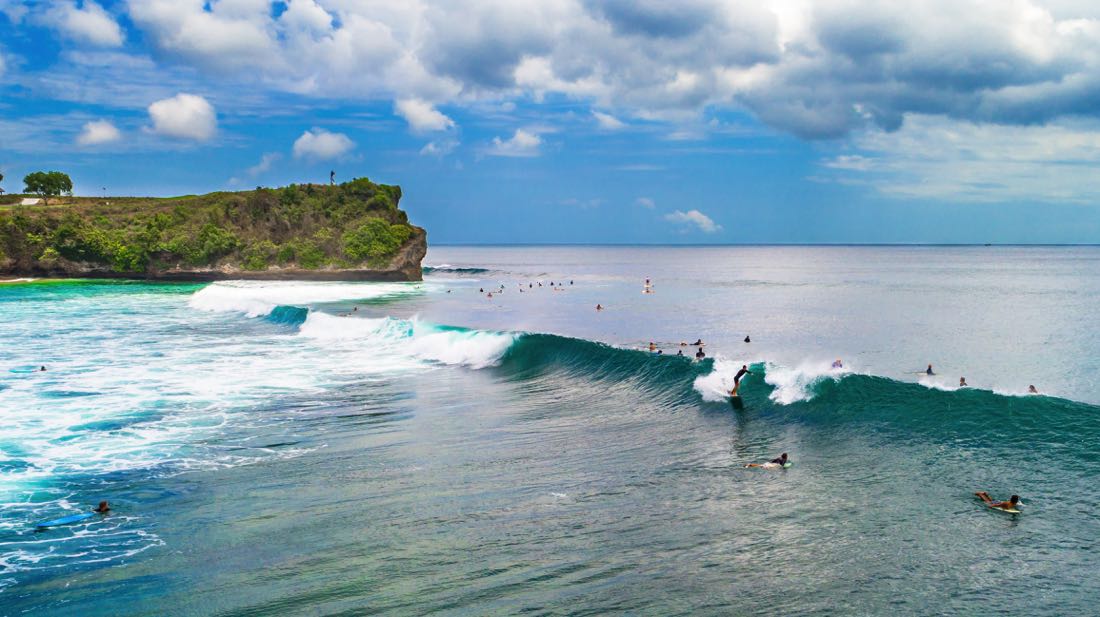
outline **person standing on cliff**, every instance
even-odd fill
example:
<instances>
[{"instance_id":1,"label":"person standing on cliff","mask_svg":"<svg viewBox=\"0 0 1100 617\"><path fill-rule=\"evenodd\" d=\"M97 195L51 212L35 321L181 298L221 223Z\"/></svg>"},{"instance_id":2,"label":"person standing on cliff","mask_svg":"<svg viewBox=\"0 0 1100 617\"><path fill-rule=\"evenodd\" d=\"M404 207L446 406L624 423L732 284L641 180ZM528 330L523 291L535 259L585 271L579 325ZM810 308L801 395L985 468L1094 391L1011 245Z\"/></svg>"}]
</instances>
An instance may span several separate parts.
<instances>
[{"instance_id":1,"label":"person standing on cliff","mask_svg":"<svg viewBox=\"0 0 1100 617\"><path fill-rule=\"evenodd\" d=\"M335 183L335 171L333 170L334 171L330 171L330 185L334 185Z\"/></svg>"}]
</instances>

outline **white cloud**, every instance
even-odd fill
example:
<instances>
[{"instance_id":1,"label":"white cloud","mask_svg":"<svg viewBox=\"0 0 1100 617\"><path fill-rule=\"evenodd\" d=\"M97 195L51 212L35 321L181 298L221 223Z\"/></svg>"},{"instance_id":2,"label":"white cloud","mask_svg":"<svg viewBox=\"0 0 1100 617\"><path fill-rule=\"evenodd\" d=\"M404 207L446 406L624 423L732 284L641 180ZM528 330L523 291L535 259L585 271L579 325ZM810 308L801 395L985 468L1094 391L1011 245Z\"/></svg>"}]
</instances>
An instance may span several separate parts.
<instances>
[{"instance_id":1,"label":"white cloud","mask_svg":"<svg viewBox=\"0 0 1100 617\"><path fill-rule=\"evenodd\" d=\"M261 66L275 66L285 68L283 56L295 53L290 49L280 50L275 39L275 32L270 23L270 3L247 0L228 0L210 3L208 11L204 2L193 0L128 0L129 16L138 28L145 32L150 43L165 54L195 65L220 72L251 69Z\"/></svg>"},{"instance_id":2,"label":"white cloud","mask_svg":"<svg viewBox=\"0 0 1100 617\"><path fill-rule=\"evenodd\" d=\"M428 143L420 150L420 154L426 156L435 156L440 157L445 156L453 151L460 143L456 140L444 140L440 141L433 141Z\"/></svg>"},{"instance_id":3,"label":"white cloud","mask_svg":"<svg viewBox=\"0 0 1100 617\"><path fill-rule=\"evenodd\" d=\"M28 12L27 6L20 0L0 0L0 12L7 16L8 20L17 25L21 22L23 18Z\"/></svg>"},{"instance_id":4,"label":"white cloud","mask_svg":"<svg viewBox=\"0 0 1100 617\"><path fill-rule=\"evenodd\" d=\"M201 141L209 140L216 131L217 124L215 110L203 96L181 93L173 97L160 100L149 105L148 112L153 122L153 131L166 136Z\"/></svg>"},{"instance_id":5,"label":"white cloud","mask_svg":"<svg viewBox=\"0 0 1100 617\"><path fill-rule=\"evenodd\" d=\"M82 8L73 3L65 2L50 10L45 17L49 24L69 37L81 42L101 47L119 47L123 42L122 31L115 19L98 4L91 0L84 0Z\"/></svg>"},{"instance_id":6,"label":"white cloud","mask_svg":"<svg viewBox=\"0 0 1100 617\"><path fill-rule=\"evenodd\" d=\"M517 157L529 157L538 156L542 139L538 134L522 129L517 129L511 138L503 140L499 137L494 137L487 153L494 156Z\"/></svg>"},{"instance_id":7,"label":"white cloud","mask_svg":"<svg viewBox=\"0 0 1100 617\"><path fill-rule=\"evenodd\" d=\"M314 128L303 133L293 144L293 153L296 158L309 158L321 160L335 159L343 156L350 152L355 147L355 143L343 133L335 133L319 128Z\"/></svg>"},{"instance_id":8,"label":"white cloud","mask_svg":"<svg viewBox=\"0 0 1100 617\"><path fill-rule=\"evenodd\" d=\"M624 128L626 124L614 116L594 110L591 112L596 121L599 128L606 130L618 130Z\"/></svg>"},{"instance_id":9,"label":"white cloud","mask_svg":"<svg viewBox=\"0 0 1100 617\"><path fill-rule=\"evenodd\" d=\"M431 104L419 99L411 98L399 100L395 103L395 112L406 120L412 129L417 132L440 131L451 128L455 125L454 121L434 108Z\"/></svg>"},{"instance_id":10,"label":"white cloud","mask_svg":"<svg viewBox=\"0 0 1100 617\"><path fill-rule=\"evenodd\" d=\"M834 169L856 171L866 171L872 168L875 160L859 155L840 155L823 162L823 166Z\"/></svg>"},{"instance_id":11,"label":"white cloud","mask_svg":"<svg viewBox=\"0 0 1100 617\"><path fill-rule=\"evenodd\" d=\"M856 136L855 143L860 150L873 156L873 160L862 156L837 157L825 164L835 170L833 181L866 184L883 194L899 197L945 199L954 201L993 202L1025 201L1094 203L1100 200L1100 177L1094 171L1100 164L1100 121L1086 121L1038 126L1007 126L956 121L928 115L908 116L901 129L895 132L871 130ZM844 159L845 164L835 165L836 159Z\"/></svg>"},{"instance_id":12,"label":"white cloud","mask_svg":"<svg viewBox=\"0 0 1100 617\"><path fill-rule=\"evenodd\" d=\"M723 228L712 220L712 219L698 210L694 209L685 212L678 210L664 216L665 220L674 223L689 226L694 226L700 231L704 233L714 233L719 231Z\"/></svg>"},{"instance_id":13,"label":"white cloud","mask_svg":"<svg viewBox=\"0 0 1100 617\"><path fill-rule=\"evenodd\" d=\"M450 120L422 101L457 105L560 94L638 117L690 123L710 108L747 109L770 125L810 138L843 136L869 125L895 130L906 113L920 112L972 120L1025 125L1084 114L1100 118L1094 95L1100 87L1100 11L1088 3L1069 0L928 0L918 3L870 3L852 0L733 2L726 0L684 0L673 5L653 0L546 0L539 2L421 0L398 3L375 0L293 0L277 15L264 0L127 0L132 23L163 56L210 72L233 73L263 87L321 96L419 101L406 117L415 131L448 128ZM621 121L603 112L592 112L603 128L616 128Z\"/></svg>"},{"instance_id":14,"label":"white cloud","mask_svg":"<svg viewBox=\"0 0 1100 617\"><path fill-rule=\"evenodd\" d=\"M648 209L655 209L655 204L654 200L648 197L638 197L635 203L639 206Z\"/></svg>"},{"instance_id":15,"label":"white cloud","mask_svg":"<svg viewBox=\"0 0 1100 617\"><path fill-rule=\"evenodd\" d=\"M269 152L262 155L261 160L255 165L247 169L246 172L250 177L256 177L270 170L274 163L281 159L281 155L276 152Z\"/></svg>"},{"instance_id":16,"label":"white cloud","mask_svg":"<svg viewBox=\"0 0 1100 617\"><path fill-rule=\"evenodd\" d=\"M77 144L83 146L98 145L113 142L121 139L121 134L117 127L109 121L105 120L98 120L85 123L81 132L76 139Z\"/></svg>"}]
</instances>

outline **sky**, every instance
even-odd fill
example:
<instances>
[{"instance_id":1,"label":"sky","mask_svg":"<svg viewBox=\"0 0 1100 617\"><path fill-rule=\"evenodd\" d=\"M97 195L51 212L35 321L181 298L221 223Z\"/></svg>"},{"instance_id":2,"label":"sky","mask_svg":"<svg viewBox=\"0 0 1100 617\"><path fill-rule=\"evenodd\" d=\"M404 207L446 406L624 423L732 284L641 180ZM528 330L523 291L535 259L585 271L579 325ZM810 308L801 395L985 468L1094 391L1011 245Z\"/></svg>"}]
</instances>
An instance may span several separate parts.
<instances>
[{"instance_id":1,"label":"sky","mask_svg":"<svg viewBox=\"0 0 1100 617\"><path fill-rule=\"evenodd\" d=\"M18 193L23 175L40 169L69 172L77 194L167 196L290 184L362 177L403 186L403 209L439 243L1098 243L1100 230L1100 2L1074 0L928 0L916 3L839 0L156 0L0 1L0 188Z\"/></svg>"}]
</instances>

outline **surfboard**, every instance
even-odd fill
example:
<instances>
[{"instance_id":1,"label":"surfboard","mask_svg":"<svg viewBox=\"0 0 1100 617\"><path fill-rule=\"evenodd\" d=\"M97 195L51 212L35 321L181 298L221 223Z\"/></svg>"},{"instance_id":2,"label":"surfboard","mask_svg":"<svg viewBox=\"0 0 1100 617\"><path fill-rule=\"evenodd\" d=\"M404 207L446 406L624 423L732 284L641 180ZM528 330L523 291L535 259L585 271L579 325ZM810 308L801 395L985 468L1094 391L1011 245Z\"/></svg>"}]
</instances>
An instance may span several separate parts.
<instances>
[{"instance_id":1,"label":"surfboard","mask_svg":"<svg viewBox=\"0 0 1100 617\"><path fill-rule=\"evenodd\" d=\"M789 461L782 465L775 463L770 462L758 465L754 467L750 465L745 465L745 468L766 469L786 469L791 467L792 463Z\"/></svg>"},{"instance_id":2,"label":"surfboard","mask_svg":"<svg viewBox=\"0 0 1100 617\"><path fill-rule=\"evenodd\" d=\"M988 508L994 510L1006 513L1014 514L1018 514L1022 511L1015 509L1008 509L995 507L988 504L986 504Z\"/></svg>"},{"instance_id":3,"label":"surfboard","mask_svg":"<svg viewBox=\"0 0 1100 617\"><path fill-rule=\"evenodd\" d=\"M96 513L80 513L48 521L40 522L34 525L36 528L41 529L58 526L66 525L82 521L93 517Z\"/></svg>"}]
</instances>

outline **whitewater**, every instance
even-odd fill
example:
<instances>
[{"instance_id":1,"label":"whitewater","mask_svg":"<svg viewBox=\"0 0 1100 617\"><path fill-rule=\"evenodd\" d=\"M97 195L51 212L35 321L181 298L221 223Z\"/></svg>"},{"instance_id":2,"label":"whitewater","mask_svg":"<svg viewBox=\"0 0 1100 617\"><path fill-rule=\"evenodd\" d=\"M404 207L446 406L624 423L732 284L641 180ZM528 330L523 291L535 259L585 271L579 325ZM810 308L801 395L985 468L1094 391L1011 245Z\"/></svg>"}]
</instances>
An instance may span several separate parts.
<instances>
[{"instance_id":1,"label":"whitewater","mask_svg":"<svg viewBox=\"0 0 1100 617\"><path fill-rule=\"evenodd\" d=\"M1096 249L981 249L449 247L431 251L423 283L222 282L202 285L101 281L15 281L0 287L0 614L199 614L243 612L517 612L521 610L717 614L783 611L805 614L864 612L981 614L1005 599L1031 603L1041 595L1050 614L1086 610L1091 600L1100 518L1084 505L1099 499L1100 431L1092 307L1100 292L1091 269L1100 259ZM111 499L113 514L49 532L34 532L33 522L86 510L101 499ZM1024 495L1025 512L1016 519L987 511L972 497L975 490ZM750 473L743 464L772 458L788 451L796 465L781 474ZM741 384L744 410L728 404L734 376L743 365L752 371ZM705 339L706 360L693 362L695 338ZM1008 551L1003 560L974 559L993 550ZM640 293L647 277L657 293ZM931 362L937 375L917 374ZM1034 382L1043 395L1024 394Z\"/></svg>"}]
</instances>

